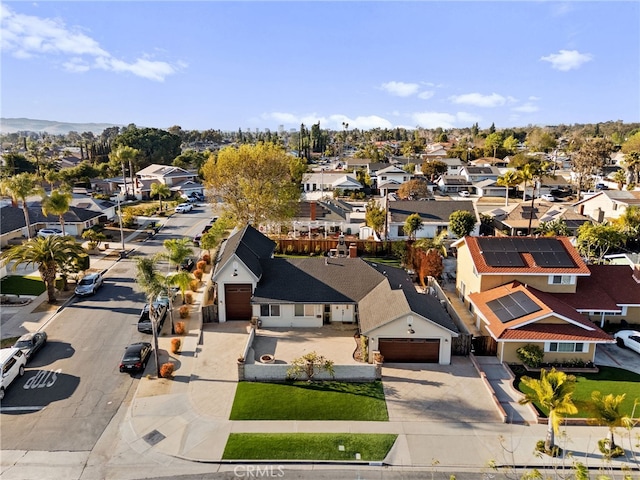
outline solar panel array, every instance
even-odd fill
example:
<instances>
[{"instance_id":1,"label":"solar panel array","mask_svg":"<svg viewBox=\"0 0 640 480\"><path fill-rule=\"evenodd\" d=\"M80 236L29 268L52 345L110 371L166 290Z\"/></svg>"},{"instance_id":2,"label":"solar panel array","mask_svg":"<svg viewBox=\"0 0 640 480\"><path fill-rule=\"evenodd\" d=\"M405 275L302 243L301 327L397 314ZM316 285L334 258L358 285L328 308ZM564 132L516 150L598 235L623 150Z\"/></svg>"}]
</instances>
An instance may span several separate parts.
<instances>
[{"instance_id":1,"label":"solar panel array","mask_svg":"<svg viewBox=\"0 0 640 480\"><path fill-rule=\"evenodd\" d=\"M539 306L522 291L518 291L513 293L489 302L486 304L502 323L505 323L541 310L541 307Z\"/></svg>"},{"instance_id":2,"label":"solar panel array","mask_svg":"<svg viewBox=\"0 0 640 480\"><path fill-rule=\"evenodd\" d=\"M524 267L525 263L521 255L523 253L531 253L536 265L545 268L571 268L576 266L560 240L553 238L536 238L526 237L522 238L504 237L478 237L477 239L480 250L487 264L492 267Z\"/></svg>"}]
</instances>

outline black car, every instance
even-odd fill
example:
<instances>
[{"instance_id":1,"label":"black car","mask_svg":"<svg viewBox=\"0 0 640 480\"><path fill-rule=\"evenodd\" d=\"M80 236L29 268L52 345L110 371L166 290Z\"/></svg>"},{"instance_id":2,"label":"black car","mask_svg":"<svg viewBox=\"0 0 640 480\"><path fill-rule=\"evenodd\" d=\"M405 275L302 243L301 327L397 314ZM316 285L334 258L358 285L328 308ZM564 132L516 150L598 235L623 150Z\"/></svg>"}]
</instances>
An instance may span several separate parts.
<instances>
[{"instance_id":1,"label":"black car","mask_svg":"<svg viewBox=\"0 0 640 480\"><path fill-rule=\"evenodd\" d=\"M120 372L131 372L133 373L143 371L146 367L147 362L152 350L151 344L147 342L140 342L129 345L126 349L119 366Z\"/></svg>"},{"instance_id":2,"label":"black car","mask_svg":"<svg viewBox=\"0 0 640 480\"><path fill-rule=\"evenodd\" d=\"M167 314L167 306L162 302L157 301L152 304L153 318L157 326L156 332L159 334L164 324ZM145 304L141 312L138 322L138 331L142 333L153 333L152 326L152 322L149 313L150 308L149 304Z\"/></svg>"},{"instance_id":3,"label":"black car","mask_svg":"<svg viewBox=\"0 0 640 480\"><path fill-rule=\"evenodd\" d=\"M23 335L17 340L13 346L13 348L18 348L22 351L27 361L32 358L35 353L41 349L47 342L47 336L46 332L42 331L43 332L28 333Z\"/></svg>"},{"instance_id":4,"label":"black car","mask_svg":"<svg viewBox=\"0 0 640 480\"><path fill-rule=\"evenodd\" d=\"M191 272L195 266L195 262L193 258L187 258L181 263L180 268L181 270Z\"/></svg>"}]
</instances>

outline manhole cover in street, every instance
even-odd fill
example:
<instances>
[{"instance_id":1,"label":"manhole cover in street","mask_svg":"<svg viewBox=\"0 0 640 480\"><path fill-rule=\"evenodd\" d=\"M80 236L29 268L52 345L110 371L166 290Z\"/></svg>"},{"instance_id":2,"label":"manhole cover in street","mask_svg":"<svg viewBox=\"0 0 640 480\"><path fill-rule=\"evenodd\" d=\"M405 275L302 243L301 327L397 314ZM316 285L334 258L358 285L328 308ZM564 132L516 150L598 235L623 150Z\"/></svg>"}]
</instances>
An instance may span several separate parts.
<instances>
[{"instance_id":1,"label":"manhole cover in street","mask_svg":"<svg viewBox=\"0 0 640 480\"><path fill-rule=\"evenodd\" d=\"M165 436L158 431L157 430L153 430L143 437L144 440L151 445L154 446L167 437L165 437Z\"/></svg>"}]
</instances>

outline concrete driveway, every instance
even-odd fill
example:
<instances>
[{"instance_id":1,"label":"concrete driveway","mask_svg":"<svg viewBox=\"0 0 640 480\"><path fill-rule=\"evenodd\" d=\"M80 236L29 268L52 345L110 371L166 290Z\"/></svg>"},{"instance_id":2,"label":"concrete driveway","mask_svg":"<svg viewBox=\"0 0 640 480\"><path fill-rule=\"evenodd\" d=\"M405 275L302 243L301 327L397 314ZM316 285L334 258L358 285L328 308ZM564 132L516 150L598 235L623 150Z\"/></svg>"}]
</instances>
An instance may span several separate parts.
<instances>
[{"instance_id":1,"label":"concrete driveway","mask_svg":"<svg viewBox=\"0 0 640 480\"><path fill-rule=\"evenodd\" d=\"M469 358L453 356L451 365L425 364L384 364L382 371L384 388L390 421L419 422L485 423L492 422L501 422L496 405Z\"/></svg>"},{"instance_id":2,"label":"concrete driveway","mask_svg":"<svg viewBox=\"0 0 640 480\"><path fill-rule=\"evenodd\" d=\"M596 365L604 366L608 366L625 369L635 373L640 374L640 354L626 348L619 347L615 344L599 344L597 347L595 361Z\"/></svg>"}]
</instances>

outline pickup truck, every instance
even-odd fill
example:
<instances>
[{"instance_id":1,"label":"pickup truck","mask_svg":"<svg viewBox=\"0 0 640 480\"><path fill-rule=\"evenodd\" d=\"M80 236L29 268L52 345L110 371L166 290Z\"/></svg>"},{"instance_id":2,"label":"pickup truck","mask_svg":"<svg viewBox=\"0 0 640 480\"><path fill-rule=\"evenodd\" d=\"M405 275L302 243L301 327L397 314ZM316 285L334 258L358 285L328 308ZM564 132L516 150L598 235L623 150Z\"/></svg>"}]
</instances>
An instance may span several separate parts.
<instances>
[{"instance_id":1,"label":"pickup truck","mask_svg":"<svg viewBox=\"0 0 640 480\"><path fill-rule=\"evenodd\" d=\"M157 327L156 333L159 334L164 324L167 314L167 307L164 303L156 301L152 305L153 317L156 323ZM150 304L145 304L141 312L138 322L138 331L142 333L153 333L152 326L152 322L149 314Z\"/></svg>"}]
</instances>

